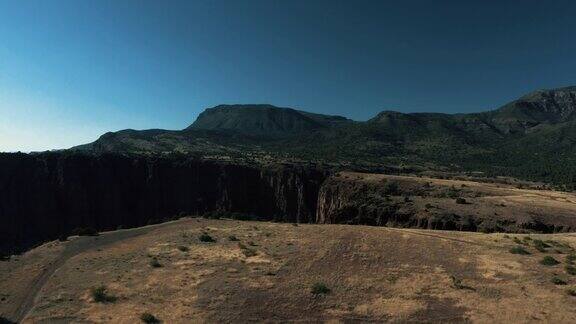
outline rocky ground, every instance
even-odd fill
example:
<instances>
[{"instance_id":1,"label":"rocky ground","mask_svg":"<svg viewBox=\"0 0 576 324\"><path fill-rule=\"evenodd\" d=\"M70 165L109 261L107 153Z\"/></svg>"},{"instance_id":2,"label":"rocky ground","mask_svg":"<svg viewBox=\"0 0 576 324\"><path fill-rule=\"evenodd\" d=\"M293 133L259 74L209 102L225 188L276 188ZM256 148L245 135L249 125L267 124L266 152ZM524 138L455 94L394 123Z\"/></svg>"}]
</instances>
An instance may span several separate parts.
<instances>
[{"instance_id":1,"label":"rocky ground","mask_svg":"<svg viewBox=\"0 0 576 324\"><path fill-rule=\"evenodd\" d=\"M105 233L95 238L73 239L67 242L51 242L20 256L0 263L0 315L13 320L15 306L24 299L32 297L33 303L25 313L23 323L66 323L70 322L137 323L145 312L167 323L269 321L390 322L527 322L538 321L570 323L576 321L575 272L572 255L576 242L576 234L492 234L342 225L305 225L197 219L192 218L148 228L132 234ZM54 263L59 264L51 276L41 283L37 295L27 296L41 270ZM86 246L82 249L72 248L79 244ZM103 287L99 294L93 289Z\"/></svg>"},{"instance_id":2,"label":"rocky ground","mask_svg":"<svg viewBox=\"0 0 576 324\"><path fill-rule=\"evenodd\" d=\"M434 229L491 232L538 233L567 232L576 230L576 194L549 190L524 189L511 184L495 183L420 177L348 172L340 172L328 178L323 184L319 193L316 221L320 223L336 223L363 224Z\"/></svg>"}]
</instances>

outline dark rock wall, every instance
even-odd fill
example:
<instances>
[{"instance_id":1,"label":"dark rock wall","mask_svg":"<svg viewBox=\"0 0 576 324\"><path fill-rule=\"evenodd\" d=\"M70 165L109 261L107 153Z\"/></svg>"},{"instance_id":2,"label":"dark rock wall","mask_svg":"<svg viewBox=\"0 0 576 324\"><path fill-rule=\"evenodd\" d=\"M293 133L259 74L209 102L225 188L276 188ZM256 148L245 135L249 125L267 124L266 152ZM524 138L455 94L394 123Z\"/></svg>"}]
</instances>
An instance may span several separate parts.
<instances>
[{"instance_id":1,"label":"dark rock wall","mask_svg":"<svg viewBox=\"0 0 576 324\"><path fill-rule=\"evenodd\" d=\"M39 155L16 154L0 154L0 252L14 252L69 233L76 228L93 228L99 231L138 226L173 218L179 215L200 215L210 211L236 212L252 215L258 219L291 222L314 222L319 188L327 174L322 170L291 166L248 166L206 161L184 157L133 157L117 155L96 156L64 153L48 153Z\"/></svg>"}]
</instances>

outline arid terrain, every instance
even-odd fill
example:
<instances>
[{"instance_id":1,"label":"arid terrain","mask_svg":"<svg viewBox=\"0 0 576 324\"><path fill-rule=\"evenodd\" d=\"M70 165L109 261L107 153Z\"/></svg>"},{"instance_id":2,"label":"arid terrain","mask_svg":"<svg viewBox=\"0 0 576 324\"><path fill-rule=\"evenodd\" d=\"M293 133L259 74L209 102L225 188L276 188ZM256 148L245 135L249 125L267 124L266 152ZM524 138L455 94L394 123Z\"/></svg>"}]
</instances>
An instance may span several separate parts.
<instances>
[{"instance_id":1,"label":"arid terrain","mask_svg":"<svg viewBox=\"0 0 576 324\"><path fill-rule=\"evenodd\" d=\"M24 323L66 323L70 322L135 323L146 312L167 323L268 321L390 322L524 322L539 321L568 323L576 321L576 297L571 295L576 279L572 254L576 241L575 234L491 234L341 225L302 225L193 218L186 219L141 229L104 233L96 237L71 238L68 242L51 242L0 264L1 315L9 319L16 315L16 306L30 298L34 302L22 313ZM34 279L53 263L59 264L53 274L38 284ZM102 302L96 302L93 288L105 287ZM40 286L37 293L30 294L35 284Z\"/></svg>"},{"instance_id":2,"label":"arid terrain","mask_svg":"<svg viewBox=\"0 0 576 324\"><path fill-rule=\"evenodd\" d=\"M549 233L574 231L576 227L576 194L550 190L525 189L516 184L499 183L492 179L484 179L491 182L478 182L465 179L459 180L412 176L403 176L349 172L340 172L328 178L320 189L316 219L316 223L337 223L383 225L395 227L414 227L430 229L455 230L490 232Z\"/></svg>"}]
</instances>

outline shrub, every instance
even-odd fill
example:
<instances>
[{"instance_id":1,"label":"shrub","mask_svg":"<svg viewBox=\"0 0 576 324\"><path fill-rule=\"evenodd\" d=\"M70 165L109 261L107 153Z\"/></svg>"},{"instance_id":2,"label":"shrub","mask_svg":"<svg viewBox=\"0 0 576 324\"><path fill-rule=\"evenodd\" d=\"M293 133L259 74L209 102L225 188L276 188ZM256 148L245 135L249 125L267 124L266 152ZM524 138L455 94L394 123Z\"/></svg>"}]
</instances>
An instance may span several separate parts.
<instances>
[{"instance_id":1,"label":"shrub","mask_svg":"<svg viewBox=\"0 0 576 324\"><path fill-rule=\"evenodd\" d=\"M97 287L93 287L91 290L91 295L94 302L101 303L108 303L116 301L116 297L108 295L107 290L107 288L103 285Z\"/></svg>"},{"instance_id":2,"label":"shrub","mask_svg":"<svg viewBox=\"0 0 576 324\"><path fill-rule=\"evenodd\" d=\"M239 240L236 236L232 235L231 235L228 237L229 241L239 241Z\"/></svg>"},{"instance_id":3,"label":"shrub","mask_svg":"<svg viewBox=\"0 0 576 324\"><path fill-rule=\"evenodd\" d=\"M462 284L462 280L459 278L454 277L456 276L451 276L452 284L453 282L453 287L459 289L463 289L466 287Z\"/></svg>"},{"instance_id":4,"label":"shrub","mask_svg":"<svg viewBox=\"0 0 576 324\"><path fill-rule=\"evenodd\" d=\"M160 323L161 321L153 315L149 313L144 313L140 315L140 318L142 322L152 324L156 323Z\"/></svg>"},{"instance_id":5,"label":"shrub","mask_svg":"<svg viewBox=\"0 0 576 324\"><path fill-rule=\"evenodd\" d=\"M521 240L516 237L514 237L513 240L515 243L520 244L524 244Z\"/></svg>"},{"instance_id":6,"label":"shrub","mask_svg":"<svg viewBox=\"0 0 576 324\"><path fill-rule=\"evenodd\" d=\"M571 296L576 296L576 289L572 288L567 290L567 294Z\"/></svg>"},{"instance_id":7,"label":"shrub","mask_svg":"<svg viewBox=\"0 0 576 324\"><path fill-rule=\"evenodd\" d=\"M207 233L203 233L199 238L200 242L209 243L213 243L217 241Z\"/></svg>"},{"instance_id":8,"label":"shrub","mask_svg":"<svg viewBox=\"0 0 576 324\"><path fill-rule=\"evenodd\" d=\"M467 204L467 203L466 199L459 197L457 198L456 198L455 202L458 204Z\"/></svg>"},{"instance_id":9,"label":"shrub","mask_svg":"<svg viewBox=\"0 0 576 324\"><path fill-rule=\"evenodd\" d=\"M331 291L330 290L324 283L320 283L318 282L313 285L311 289L311 293L315 295L326 294L327 294Z\"/></svg>"},{"instance_id":10,"label":"shrub","mask_svg":"<svg viewBox=\"0 0 576 324\"><path fill-rule=\"evenodd\" d=\"M545 256L540 262L540 264L548 266L554 266L560 263L560 262L555 259L554 257L550 256Z\"/></svg>"},{"instance_id":11,"label":"shrub","mask_svg":"<svg viewBox=\"0 0 576 324\"><path fill-rule=\"evenodd\" d=\"M541 240L537 239L536 239L534 240L533 241L534 246L538 251L542 252L546 252L546 248L550 247L550 245Z\"/></svg>"},{"instance_id":12,"label":"shrub","mask_svg":"<svg viewBox=\"0 0 576 324\"><path fill-rule=\"evenodd\" d=\"M154 268L158 268L162 267L162 266L159 261L155 258L152 258L149 262L150 266Z\"/></svg>"},{"instance_id":13,"label":"shrub","mask_svg":"<svg viewBox=\"0 0 576 324\"><path fill-rule=\"evenodd\" d=\"M248 247L245 245L241 243L238 243L238 247L240 248L242 252L246 257L250 257L255 256L257 255L257 251L253 249Z\"/></svg>"},{"instance_id":14,"label":"shrub","mask_svg":"<svg viewBox=\"0 0 576 324\"><path fill-rule=\"evenodd\" d=\"M257 254L256 250L248 248L247 249L243 249L242 252L246 257L252 257L257 255Z\"/></svg>"},{"instance_id":15,"label":"shrub","mask_svg":"<svg viewBox=\"0 0 576 324\"><path fill-rule=\"evenodd\" d=\"M558 277L553 277L551 280L552 283L556 285L566 285L567 283L566 281Z\"/></svg>"},{"instance_id":16,"label":"shrub","mask_svg":"<svg viewBox=\"0 0 576 324\"><path fill-rule=\"evenodd\" d=\"M398 194L399 192L399 187L397 183L393 181L388 181L390 182L386 182L384 186L384 194L393 195Z\"/></svg>"},{"instance_id":17,"label":"shrub","mask_svg":"<svg viewBox=\"0 0 576 324\"><path fill-rule=\"evenodd\" d=\"M530 252L529 252L521 246L517 246L510 249L509 252L513 254L526 255L530 254Z\"/></svg>"},{"instance_id":18,"label":"shrub","mask_svg":"<svg viewBox=\"0 0 576 324\"><path fill-rule=\"evenodd\" d=\"M186 246L178 246L178 250L183 251L181 252L185 252L189 251L189 248Z\"/></svg>"},{"instance_id":19,"label":"shrub","mask_svg":"<svg viewBox=\"0 0 576 324\"><path fill-rule=\"evenodd\" d=\"M576 267L575 267L572 265L566 265L565 268L566 273L570 274L571 275L576 275Z\"/></svg>"},{"instance_id":20,"label":"shrub","mask_svg":"<svg viewBox=\"0 0 576 324\"><path fill-rule=\"evenodd\" d=\"M574 264L574 263L576 260L576 254L571 253L566 256L566 263L569 264Z\"/></svg>"}]
</instances>

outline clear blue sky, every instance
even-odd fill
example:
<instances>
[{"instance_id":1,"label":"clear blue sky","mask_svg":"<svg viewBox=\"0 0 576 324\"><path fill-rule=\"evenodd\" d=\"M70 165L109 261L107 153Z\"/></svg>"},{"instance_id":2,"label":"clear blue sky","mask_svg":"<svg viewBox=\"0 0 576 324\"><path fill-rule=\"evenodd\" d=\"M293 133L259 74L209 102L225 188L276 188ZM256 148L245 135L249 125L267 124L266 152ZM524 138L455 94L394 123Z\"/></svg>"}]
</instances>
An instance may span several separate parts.
<instances>
[{"instance_id":1,"label":"clear blue sky","mask_svg":"<svg viewBox=\"0 0 576 324\"><path fill-rule=\"evenodd\" d=\"M469 112L492 109L531 90L576 84L576 1L461 1L344 1L284 0L168 1L0 0L0 151L24 151L63 148L95 140L101 133L128 128L140 129L153 128L181 129L189 125L204 108L223 103L268 103L322 113L338 114L364 121L384 109L403 111Z\"/></svg>"}]
</instances>

